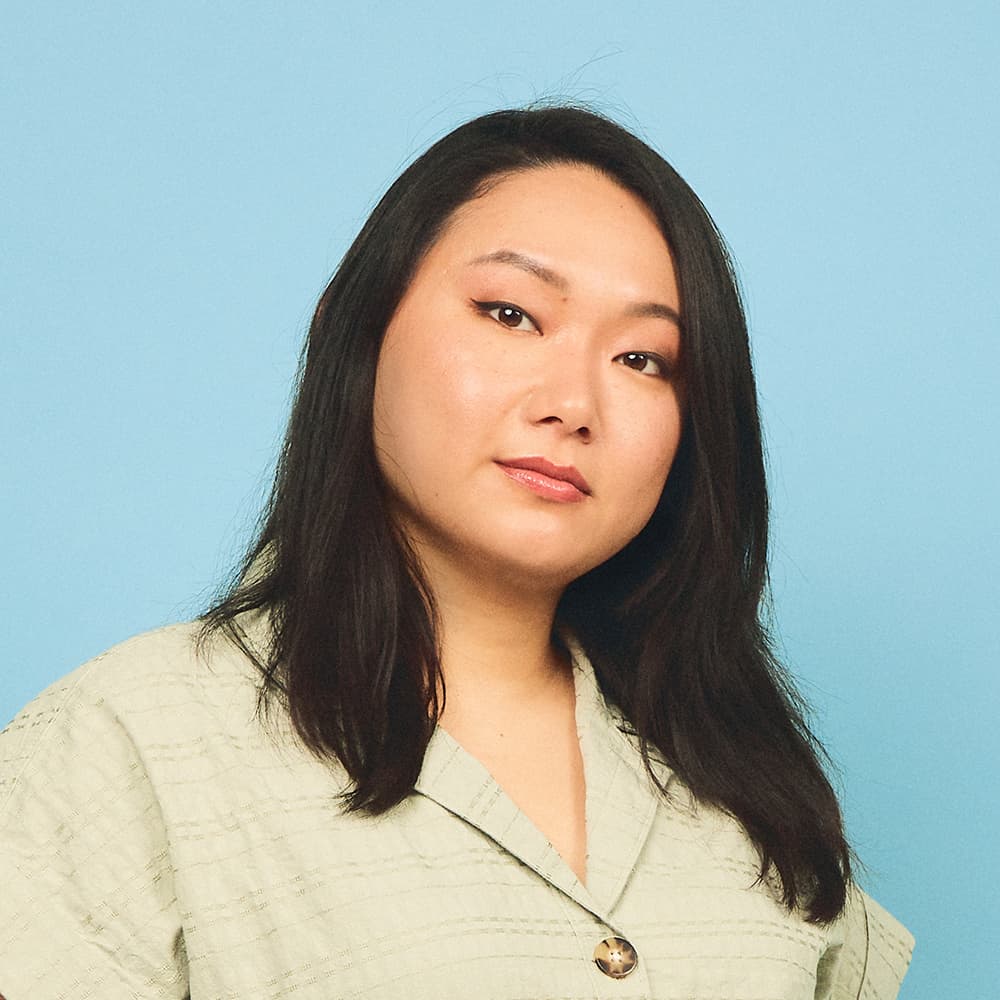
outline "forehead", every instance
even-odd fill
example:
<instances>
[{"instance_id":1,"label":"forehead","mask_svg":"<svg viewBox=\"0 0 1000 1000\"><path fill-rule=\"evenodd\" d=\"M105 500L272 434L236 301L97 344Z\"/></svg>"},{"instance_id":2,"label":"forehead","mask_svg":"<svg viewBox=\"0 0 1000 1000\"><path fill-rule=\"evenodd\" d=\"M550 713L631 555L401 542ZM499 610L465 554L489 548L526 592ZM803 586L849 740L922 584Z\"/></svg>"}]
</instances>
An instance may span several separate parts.
<instances>
[{"instance_id":1,"label":"forehead","mask_svg":"<svg viewBox=\"0 0 1000 1000\"><path fill-rule=\"evenodd\" d=\"M581 164L558 164L502 175L489 181L481 194L457 208L424 261L430 266L452 269L501 248L533 256L572 279L614 279L626 292L677 293L671 253L654 214L640 198L597 169Z\"/></svg>"}]
</instances>

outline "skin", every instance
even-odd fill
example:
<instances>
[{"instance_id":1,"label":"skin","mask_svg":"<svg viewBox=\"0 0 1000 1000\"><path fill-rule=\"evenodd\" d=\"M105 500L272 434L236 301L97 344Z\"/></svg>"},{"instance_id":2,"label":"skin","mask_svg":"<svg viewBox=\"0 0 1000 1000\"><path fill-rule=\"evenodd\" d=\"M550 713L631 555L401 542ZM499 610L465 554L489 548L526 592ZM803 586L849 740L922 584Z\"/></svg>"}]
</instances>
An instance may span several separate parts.
<instances>
[{"instance_id":1,"label":"skin","mask_svg":"<svg viewBox=\"0 0 1000 1000\"><path fill-rule=\"evenodd\" d=\"M565 586L624 547L647 524L662 491L681 436L684 395L680 376L679 294L670 252L648 207L609 178L584 165L556 165L508 175L458 210L421 263L386 332L377 372L373 431L378 461L394 496L394 512L420 558L438 607L447 702L440 724L489 768L499 783L548 836L582 880L585 874L584 776L576 737L572 672L550 639L556 606ZM531 488L497 464L529 456L579 470L589 488L566 503Z\"/></svg>"}]
</instances>

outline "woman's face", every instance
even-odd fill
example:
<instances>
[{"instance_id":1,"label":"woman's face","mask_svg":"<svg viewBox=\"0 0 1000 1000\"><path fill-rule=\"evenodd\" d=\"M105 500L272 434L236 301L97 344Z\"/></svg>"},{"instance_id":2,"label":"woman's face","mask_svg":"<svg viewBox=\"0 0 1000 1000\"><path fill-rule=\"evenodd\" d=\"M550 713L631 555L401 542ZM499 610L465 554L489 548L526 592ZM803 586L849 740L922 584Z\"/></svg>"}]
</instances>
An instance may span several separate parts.
<instances>
[{"instance_id":1,"label":"woman's face","mask_svg":"<svg viewBox=\"0 0 1000 1000\"><path fill-rule=\"evenodd\" d=\"M559 589L616 553L643 529L658 502L682 434L683 387L680 378L679 296L671 255L650 211L638 198L601 173L582 165L557 165L508 175L459 209L424 258L387 329L378 364L374 408L374 437L378 464L393 494L395 514L427 567L448 564L452 570L533 588Z\"/></svg>"}]
</instances>

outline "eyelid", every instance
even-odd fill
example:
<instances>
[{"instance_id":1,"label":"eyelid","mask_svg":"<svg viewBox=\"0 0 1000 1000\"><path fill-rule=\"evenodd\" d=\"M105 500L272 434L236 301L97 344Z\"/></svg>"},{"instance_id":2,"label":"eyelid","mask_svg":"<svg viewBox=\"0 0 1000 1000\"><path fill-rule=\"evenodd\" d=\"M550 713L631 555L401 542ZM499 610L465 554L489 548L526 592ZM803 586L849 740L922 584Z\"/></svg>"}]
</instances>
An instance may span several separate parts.
<instances>
[{"instance_id":1,"label":"eyelid","mask_svg":"<svg viewBox=\"0 0 1000 1000\"><path fill-rule=\"evenodd\" d=\"M472 302L477 311L484 315L489 315L498 310L505 308L513 310L522 315L531 325L531 330L524 330L520 332L539 332L539 326L531 314L515 303L504 300L485 301L472 299ZM521 330L520 324L516 326L509 326L501 322L498 316L491 316L498 324L509 330Z\"/></svg>"},{"instance_id":2,"label":"eyelid","mask_svg":"<svg viewBox=\"0 0 1000 1000\"><path fill-rule=\"evenodd\" d=\"M631 369L648 377L664 379L670 379L676 374L677 364L670 359L656 352L635 350L624 352L616 356L615 361L620 361L631 356L644 358L652 361L661 369L655 373L644 373L635 369ZM622 367L631 367L626 364Z\"/></svg>"}]
</instances>

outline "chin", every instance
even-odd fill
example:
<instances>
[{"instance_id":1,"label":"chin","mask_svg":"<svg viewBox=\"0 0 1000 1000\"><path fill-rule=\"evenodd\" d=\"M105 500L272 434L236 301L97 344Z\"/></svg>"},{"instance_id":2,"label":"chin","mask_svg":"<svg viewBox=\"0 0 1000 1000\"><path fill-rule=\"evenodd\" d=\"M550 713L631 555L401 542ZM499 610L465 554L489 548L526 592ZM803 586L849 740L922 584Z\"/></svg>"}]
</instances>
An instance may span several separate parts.
<instances>
[{"instance_id":1,"label":"chin","mask_svg":"<svg viewBox=\"0 0 1000 1000\"><path fill-rule=\"evenodd\" d=\"M507 579L517 586L548 591L555 590L562 591L574 581L604 562L610 555L589 558L567 557L566 553L552 554L549 558L537 548L527 548L526 555L530 553L530 558L512 559L508 553L503 557L492 560L492 567L487 571L495 579Z\"/></svg>"}]
</instances>

